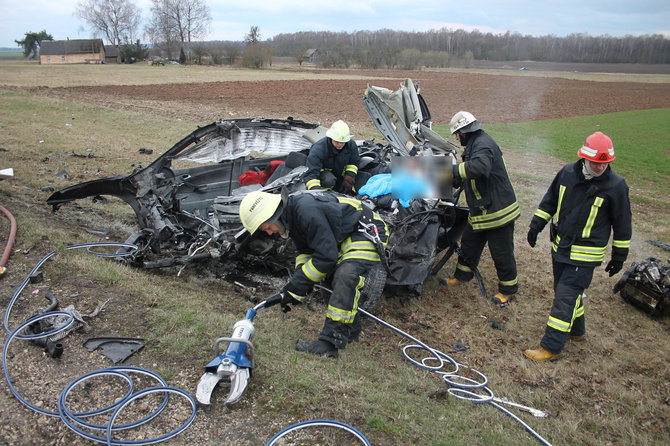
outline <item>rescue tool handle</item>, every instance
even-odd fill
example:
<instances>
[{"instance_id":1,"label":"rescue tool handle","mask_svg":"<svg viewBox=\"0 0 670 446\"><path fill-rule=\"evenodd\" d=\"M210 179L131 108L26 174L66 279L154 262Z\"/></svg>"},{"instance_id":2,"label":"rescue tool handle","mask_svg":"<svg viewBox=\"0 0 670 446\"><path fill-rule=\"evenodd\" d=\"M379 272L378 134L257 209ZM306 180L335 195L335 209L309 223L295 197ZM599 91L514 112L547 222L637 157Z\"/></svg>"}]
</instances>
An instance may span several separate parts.
<instances>
[{"instance_id":1,"label":"rescue tool handle","mask_svg":"<svg viewBox=\"0 0 670 446\"><path fill-rule=\"evenodd\" d=\"M265 303L264 307L266 308L275 305L280 304L282 301L283 297L282 293L278 293L269 297L264 301Z\"/></svg>"}]
</instances>

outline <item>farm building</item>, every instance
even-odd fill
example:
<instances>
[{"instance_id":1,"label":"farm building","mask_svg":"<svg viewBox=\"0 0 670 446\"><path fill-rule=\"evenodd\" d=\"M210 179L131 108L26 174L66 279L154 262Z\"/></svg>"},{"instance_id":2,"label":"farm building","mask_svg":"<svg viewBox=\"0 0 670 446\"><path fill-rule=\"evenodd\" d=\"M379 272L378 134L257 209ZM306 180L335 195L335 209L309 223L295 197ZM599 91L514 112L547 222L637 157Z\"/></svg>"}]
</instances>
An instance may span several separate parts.
<instances>
[{"instance_id":1,"label":"farm building","mask_svg":"<svg viewBox=\"0 0 670 446\"><path fill-rule=\"evenodd\" d=\"M105 48L101 39L72 39L74 40L42 41L40 48L40 64L65 64L88 63L105 63Z\"/></svg>"}]
</instances>

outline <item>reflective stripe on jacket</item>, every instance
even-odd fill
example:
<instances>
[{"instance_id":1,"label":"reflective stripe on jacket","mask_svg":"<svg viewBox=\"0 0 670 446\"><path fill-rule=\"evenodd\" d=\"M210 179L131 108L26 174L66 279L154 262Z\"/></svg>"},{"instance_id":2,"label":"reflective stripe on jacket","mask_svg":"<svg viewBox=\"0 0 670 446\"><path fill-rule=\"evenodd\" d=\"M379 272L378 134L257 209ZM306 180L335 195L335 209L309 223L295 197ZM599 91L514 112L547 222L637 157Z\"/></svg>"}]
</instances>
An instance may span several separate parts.
<instances>
[{"instance_id":1,"label":"reflective stripe on jacket","mask_svg":"<svg viewBox=\"0 0 670 446\"><path fill-rule=\"evenodd\" d=\"M510 181L501 150L494 140L484 130L480 130L471 134L462 156L463 162L454 166L454 177L462 179L467 203L469 207L469 222L474 231L483 231L506 225L520 216L520 210L513 187Z\"/></svg>"},{"instance_id":2,"label":"reflective stripe on jacket","mask_svg":"<svg viewBox=\"0 0 670 446\"><path fill-rule=\"evenodd\" d=\"M342 181L344 174L348 175L355 179L357 174L360 158L358 147L353 140L348 141L341 150L337 150L332 144L329 137L324 137L313 144L309 152L306 163L308 169L305 175L304 179L307 189L321 188L320 175L323 170L330 171L336 176L337 180L335 188L337 190Z\"/></svg>"},{"instance_id":3,"label":"reflective stripe on jacket","mask_svg":"<svg viewBox=\"0 0 670 446\"><path fill-rule=\"evenodd\" d=\"M632 236L632 217L629 198L629 189L624 179L613 171L609 165L603 174L590 180L585 180L582 170L584 159L580 160L563 167L557 174L541 202L531 221L531 228L541 231L552 218L557 226L557 232L552 242L552 254L556 261L576 265L598 266L604 260L610 235L613 234L611 259L623 261L627 258Z\"/></svg>"},{"instance_id":4,"label":"reflective stripe on jacket","mask_svg":"<svg viewBox=\"0 0 670 446\"><path fill-rule=\"evenodd\" d=\"M314 284L322 281L340 263L347 260L380 261L379 255L374 244L359 231L359 223L362 213L362 203L354 198L327 191L318 192L307 191L289 195L281 218L297 248L296 269L290 281L292 287L298 291L302 298L309 292ZM388 230L383 220L376 215L374 221L378 229L381 240L384 246L388 240Z\"/></svg>"}]
</instances>

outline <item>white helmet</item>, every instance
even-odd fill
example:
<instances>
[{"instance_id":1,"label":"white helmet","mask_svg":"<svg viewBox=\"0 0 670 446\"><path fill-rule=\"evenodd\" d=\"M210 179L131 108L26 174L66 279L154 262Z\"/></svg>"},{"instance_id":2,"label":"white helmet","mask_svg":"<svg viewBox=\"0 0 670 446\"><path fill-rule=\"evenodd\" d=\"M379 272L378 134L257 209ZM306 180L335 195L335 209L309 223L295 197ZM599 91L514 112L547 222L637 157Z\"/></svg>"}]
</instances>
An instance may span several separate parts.
<instances>
[{"instance_id":1,"label":"white helmet","mask_svg":"<svg viewBox=\"0 0 670 446\"><path fill-rule=\"evenodd\" d=\"M460 130L462 134L476 131L482 129L480 122L470 113L466 111L460 111L452 117L449 125L452 134Z\"/></svg>"},{"instance_id":2,"label":"white helmet","mask_svg":"<svg viewBox=\"0 0 670 446\"><path fill-rule=\"evenodd\" d=\"M352 137L348 126L343 120L338 120L332 124L330 128L326 131L326 136L337 142L345 143L349 141Z\"/></svg>"}]
</instances>

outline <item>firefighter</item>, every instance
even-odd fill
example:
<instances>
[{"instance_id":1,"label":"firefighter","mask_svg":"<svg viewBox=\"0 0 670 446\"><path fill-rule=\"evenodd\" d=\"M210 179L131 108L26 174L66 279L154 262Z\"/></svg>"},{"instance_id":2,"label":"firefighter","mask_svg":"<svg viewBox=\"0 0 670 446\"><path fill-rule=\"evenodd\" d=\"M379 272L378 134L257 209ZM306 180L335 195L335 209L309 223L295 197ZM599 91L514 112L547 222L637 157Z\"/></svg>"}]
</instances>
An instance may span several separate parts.
<instances>
[{"instance_id":1,"label":"firefighter","mask_svg":"<svg viewBox=\"0 0 670 446\"><path fill-rule=\"evenodd\" d=\"M483 130L480 122L470 112L460 111L454 115L449 124L451 133L456 135L461 145L465 147L462 157L463 162L453 165L453 174L457 186L463 185L469 210L468 222L461 239L461 249L454 276L447 280L447 284L453 286L472 279L474 274L473 269L477 267L484 248L487 243L497 272L498 280L498 291L492 299L494 304L503 307L509 303L518 289L517 271L514 250L514 221L520 216L520 209L504 163L502 152L494 140Z\"/></svg>"},{"instance_id":2,"label":"firefighter","mask_svg":"<svg viewBox=\"0 0 670 446\"><path fill-rule=\"evenodd\" d=\"M599 131L589 136L578 152L579 160L566 165L558 172L532 218L527 236L527 240L531 247L535 246L538 234L549 222L552 247L552 260L554 284L554 298L544 335L538 349L524 351L525 356L536 361L556 359L561 352L567 340L582 341L585 334L584 307L584 291L590 286L594 269L603 262L611 232L613 232L611 259L604 270L612 277L620 271L628 254L632 233L632 219L629 197L629 189L624 179L613 171L609 164L616 159L611 138Z\"/></svg>"},{"instance_id":3,"label":"firefighter","mask_svg":"<svg viewBox=\"0 0 670 446\"><path fill-rule=\"evenodd\" d=\"M348 342L357 339L361 329L360 316L357 311L361 291L364 285L367 272L380 258L388 239L388 231L385 223L370 209L354 198L328 191L297 191L283 200L279 194L255 191L245 196L240 205L240 218L245 228L252 234L259 230L271 235L276 234L293 240L297 251L296 268L288 283L281 290L283 308L290 309L289 305L303 302L314 286L327 278L332 281L332 293L329 300L324 325L317 339L311 342L297 341L296 350L321 356L338 357L338 350L345 348Z\"/></svg>"},{"instance_id":4,"label":"firefighter","mask_svg":"<svg viewBox=\"0 0 670 446\"><path fill-rule=\"evenodd\" d=\"M360 160L358 148L350 133L348 125L343 120L337 120L327 131L325 137L314 143L310 149L306 164L308 168L304 178L308 190L317 189L329 189L351 195L353 190Z\"/></svg>"}]
</instances>

